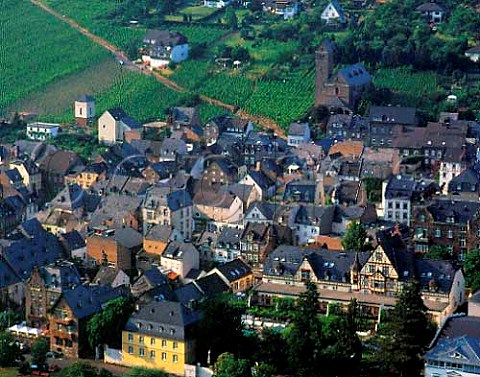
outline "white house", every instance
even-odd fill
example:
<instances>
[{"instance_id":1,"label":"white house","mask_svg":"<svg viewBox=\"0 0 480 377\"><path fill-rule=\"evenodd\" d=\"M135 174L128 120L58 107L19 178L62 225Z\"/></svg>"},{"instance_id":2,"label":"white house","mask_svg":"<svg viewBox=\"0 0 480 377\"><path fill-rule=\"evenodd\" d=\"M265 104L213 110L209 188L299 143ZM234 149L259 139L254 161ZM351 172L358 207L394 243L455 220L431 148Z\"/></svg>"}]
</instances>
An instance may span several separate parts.
<instances>
[{"instance_id":1,"label":"white house","mask_svg":"<svg viewBox=\"0 0 480 377\"><path fill-rule=\"evenodd\" d=\"M310 129L307 123L292 123L289 127L287 135L289 140L287 142L288 146L297 146L303 143L306 143L310 141L311 135Z\"/></svg>"},{"instance_id":2,"label":"white house","mask_svg":"<svg viewBox=\"0 0 480 377\"><path fill-rule=\"evenodd\" d=\"M192 244L174 241L171 241L164 252L161 257L161 266L166 269L172 271L177 274L183 279L184 279L191 269L199 269L199 252Z\"/></svg>"},{"instance_id":3,"label":"white house","mask_svg":"<svg viewBox=\"0 0 480 377\"><path fill-rule=\"evenodd\" d=\"M144 46L141 52L143 62L153 68L162 68L167 66L170 62L177 63L188 59L189 49L188 39L183 35L175 31L163 30L152 30L144 37L143 42Z\"/></svg>"},{"instance_id":4,"label":"white house","mask_svg":"<svg viewBox=\"0 0 480 377\"><path fill-rule=\"evenodd\" d=\"M35 122L27 125L27 137L32 140L42 141L54 138L59 134L61 128L59 124L49 123Z\"/></svg>"},{"instance_id":5,"label":"white house","mask_svg":"<svg viewBox=\"0 0 480 377\"><path fill-rule=\"evenodd\" d=\"M251 170L238 183L249 186L253 186L257 193L257 197L261 200L265 200L275 195L276 187L274 182L260 170Z\"/></svg>"},{"instance_id":6,"label":"white house","mask_svg":"<svg viewBox=\"0 0 480 377\"><path fill-rule=\"evenodd\" d=\"M231 1L227 0L204 0L204 6L210 8L223 8L231 4Z\"/></svg>"},{"instance_id":7,"label":"white house","mask_svg":"<svg viewBox=\"0 0 480 377\"><path fill-rule=\"evenodd\" d=\"M346 22L347 20L345 15L341 7L336 0L332 0L326 7L321 14L321 19L325 21L327 23L338 23L342 24Z\"/></svg>"},{"instance_id":8,"label":"white house","mask_svg":"<svg viewBox=\"0 0 480 377\"><path fill-rule=\"evenodd\" d=\"M476 46L475 46L467 50L466 49L465 56L468 57L471 61L476 62L480 62L480 45Z\"/></svg>"},{"instance_id":9,"label":"white house","mask_svg":"<svg viewBox=\"0 0 480 377\"><path fill-rule=\"evenodd\" d=\"M417 11L423 14L429 23L430 22L436 23L440 23L444 20L445 11L440 5L436 3L432 0L431 2L425 3L417 7Z\"/></svg>"},{"instance_id":10,"label":"white house","mask_svg":"<svg viewBox=\"0 0 480 377\"><path fill-rule=\"evenodd\" d=\"M292 0L268 0L263 3L263 7L264 11L272 12L277 15L283 16L284 19L288 19L292 18L300 12L300 5L298 1Z\"/></svg>"},{"instance_id":11,"label":"white house","mask_svg":"<svg viewBox=\"0 0 480 377\"><path fill-rule=\"evenodd\" d=\"M140 132L142 126L140 123L129 116L121 109L112 109L104 112L98 120L98 137L99 143L110 145L117 143L122 143L125 139L125 135L127 132L134 131Z\"/></svg>"}]
</instances>

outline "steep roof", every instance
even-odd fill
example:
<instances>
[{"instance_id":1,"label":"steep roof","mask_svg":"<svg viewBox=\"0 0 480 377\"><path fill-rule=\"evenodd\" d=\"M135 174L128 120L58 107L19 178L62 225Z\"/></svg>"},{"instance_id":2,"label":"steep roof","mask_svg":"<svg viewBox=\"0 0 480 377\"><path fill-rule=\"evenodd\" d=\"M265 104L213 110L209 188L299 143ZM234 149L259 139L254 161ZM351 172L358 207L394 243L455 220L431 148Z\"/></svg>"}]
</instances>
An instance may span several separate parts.
<instances>
[{"instance_id":1,"label":"steep roof","mask_svg":"<svg viewBox=\"0 0 480 377\"><path fill-rule=\"evenodd\" d=\"M176 45L188 43L188 39L182 34L176 31L164 30L150 30L143 39L144 43L148 43L153 45L166 46L176 46Z\"/></svg>"},{"instance_id":2,"label":"steep roof","mask_svg":"<svg viewBox=\"0 0 480 377\"><path fill-rule=\"evenodd\" d=\"M430 1L430 2L422 4L415 9L420 12L444 12L444 8L442 7L437 3L433 1Z\"/></svg>"},{"instance_id":3,"label":"steep roof","mask_svg":"<svg viewBox=\"0 0 480 377\"><path fill-rule=\"evenodd\" d=\"M417 123L416 118L416 109L407 107L385 106L371 106L369 110L369 121L397 124L410 125L414 125Z\"/></svg>"},{"instance_id":4,"label":"steep roof","mask_svg":"<svg viewBox=\"0 0 480 377\"><path fill-rule=\"evenodd\" d=\"M132 129L136 129L142 127L141 123L129 116L123 109L117 108L113 108L106 111L117 121L121 121L122 122Z\"/></svg>"},{"instance_id":5,"label":"steep roof","mask_svg":"<svg viewBox=\"0 0 480 377\"><path fill-rule=\"evenodd\" d=\"M442 338L437 342L436 346L427 352L424 357L426 360L430 361L434 360L439 362L468 364L477 368L480 368L480 339L478 338L464 335L453 339Z\"/></svg>"},{"instance_id":6,"label":"steep roof","mask_svg":"<svg viewBox=\"0 0 480 377\"><path fill-rule=\"evenodd\" d=\"M246 277L252 273L251 267L241 260L237 258L222 265L216 268L229 282L233 282L239 279Z\"/></svg>"},{"instance_id":7,"label":"steep roof","mask_svg":"<svg viewBox=\"0 0 480 377\"><path fill-rule=\"evenodd\" d=\"M371 76L366 69L363 64L359 63L342 68L338 72L338 76L344 80L348 84L354 86L361 86L369 84L372 80Z\"/></svg>"},{"instance_id":8,"label":"steep roof","mask_svg":"<svg viewBox=\"0 0 480 377\"><path fill-rule=\"evenodd\" d=\"M291 123L288 130L288 135L291 136L304 136L307 128L308 128L308 123L301 123L293 122L295 123Z\"/></svg>"},{"instance_id":9,"label":"steep roof","mask_svg":"<svg viewBox=\"0 0 480 377\"><path fill-rule=\"evenodd\" d=\"M79 102L94 102L95 100L96 99L92 96L86 94L80 95L82 96L77 97L76 101Z\"/></svg>"},{"instance_id":10,"label":"steep roof","mask_svg":"<svg viewBox=\"0 0 480 377\"><path fill-rule=\"evenodd\" d=\"M477 201L455 200L437 199L432 204L427 207L427 209L433 217L434 221L439 222L447 222L447 218L453 217L455 223L465 224L476 216L477 213L480 208L480 203Z\"/></svg>"}]
</instances>

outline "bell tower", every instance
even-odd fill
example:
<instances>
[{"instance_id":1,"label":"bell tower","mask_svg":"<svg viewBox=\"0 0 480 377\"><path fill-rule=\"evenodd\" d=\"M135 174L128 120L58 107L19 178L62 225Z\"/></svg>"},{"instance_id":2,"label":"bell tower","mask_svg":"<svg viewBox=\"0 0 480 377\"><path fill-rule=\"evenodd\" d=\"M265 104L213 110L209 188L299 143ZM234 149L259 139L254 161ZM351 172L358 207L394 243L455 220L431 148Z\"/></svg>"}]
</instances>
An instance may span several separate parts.
<instances>
[{"instance_id":1,"label":"bell tower","mask_svg":"<svg viewBox=\"0 0 480 377\"><path fill-rule=\"evenodd\" d=\"M334 61L334 51L332 43L326 38L322 43L317 50L315 54L315 85L316 89L315 98L315 105L316 107L325 103L324 89L325 91L324 85L332 75L333 71Z\"/></svg>"}]
</instances>

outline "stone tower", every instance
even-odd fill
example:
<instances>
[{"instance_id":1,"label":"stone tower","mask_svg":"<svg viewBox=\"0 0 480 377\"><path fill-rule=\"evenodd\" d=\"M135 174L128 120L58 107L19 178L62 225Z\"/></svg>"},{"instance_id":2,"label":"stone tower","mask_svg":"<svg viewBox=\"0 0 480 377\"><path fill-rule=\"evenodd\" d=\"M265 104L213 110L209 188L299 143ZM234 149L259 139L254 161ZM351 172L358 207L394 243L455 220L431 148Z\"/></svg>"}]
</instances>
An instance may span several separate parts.
<instances>
[{"instance_id":1,"label":"stone tower","mask_svg":"<svg viewBox=\"0 0 480 377\"><path fill-rule=\"evenodd\" d=\"M316 52L315 59L315 86L316 90L315 95L315 107L317 107L325 102L324 91L324 85L332 75L333 71L334 61L334 51L332 43L326 38L319 47Z\"/></svg>"},{"instance_id":2,"label":"stone tower","mask_svg":"<svg viewBox=\"0 0 480 377\"><path fill-rule=\"evenodd\" d=\"M88 95L84 95L80 97L75 101L75 114L76 124L80 126L85 127L93 121L96 115L95 102L94 98Z\"/></svg>"}]
</instances>

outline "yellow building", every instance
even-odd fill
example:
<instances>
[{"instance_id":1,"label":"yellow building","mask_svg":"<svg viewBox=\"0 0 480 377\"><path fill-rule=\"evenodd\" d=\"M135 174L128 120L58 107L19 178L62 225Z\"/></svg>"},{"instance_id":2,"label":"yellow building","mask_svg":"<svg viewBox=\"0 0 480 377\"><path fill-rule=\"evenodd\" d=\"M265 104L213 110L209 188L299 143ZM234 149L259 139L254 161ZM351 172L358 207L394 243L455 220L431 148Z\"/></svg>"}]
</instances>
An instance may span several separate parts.
<instances>
[{"instance_id":1,"label":"yellow building","mask_svg":"<svg viewBox=\"0 0 480 377\"><path fill-rule=\"evenodd\" d=\"M131 367L143 367L162 370L168 373L184 376L184 365L194 363L195 343L190 334L192 327L199 318L199 312L195 312L178 302L166 301L152 301L133 314L128 321L125 329L122 334L122 364Z\"/></svg>"}]
</instances>

